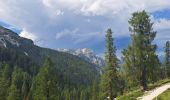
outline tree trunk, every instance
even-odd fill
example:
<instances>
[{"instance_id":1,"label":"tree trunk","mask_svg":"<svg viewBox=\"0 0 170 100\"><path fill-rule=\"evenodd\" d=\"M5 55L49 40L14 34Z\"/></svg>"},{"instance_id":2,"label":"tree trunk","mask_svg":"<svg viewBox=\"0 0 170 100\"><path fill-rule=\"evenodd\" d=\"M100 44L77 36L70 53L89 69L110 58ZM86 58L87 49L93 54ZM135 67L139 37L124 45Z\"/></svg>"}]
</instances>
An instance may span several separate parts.
<instances>
[{"instance_id":1,"label":"tree trunk","mask_svg":"<svg viewBox=\"0 0 170 100\"><path fill-rule=\"evenodd\" d=\"M110 83L109 95L109 99L111 100L115 100L114 99L112 91L112 84Z\"/></svg>"},{"instance_id":2,"label":"tree trunk","mask_svg":"<svg viewBox=\"0 0 170 100\"><path fill-rule=\"evenodd\" d=\"M147 90L147 85L146 72L146 67L144 67L142 71L141 80L141 84L142 86L144 91Z\"/></svg>"}]
</instances>

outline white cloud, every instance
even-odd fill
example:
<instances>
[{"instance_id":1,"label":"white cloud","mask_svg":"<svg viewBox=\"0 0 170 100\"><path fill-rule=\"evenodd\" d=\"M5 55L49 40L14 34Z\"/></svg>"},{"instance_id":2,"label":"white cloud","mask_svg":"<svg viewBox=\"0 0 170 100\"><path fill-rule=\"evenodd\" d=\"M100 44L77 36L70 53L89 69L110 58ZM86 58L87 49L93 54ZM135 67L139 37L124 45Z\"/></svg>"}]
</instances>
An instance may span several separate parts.
<instances>
[{"instance_id":1,"label":"white cloud","mask_svg":"<svg viewBox=\"0 0 170 100\"><path fill-rule=\"evenodd\" d=\"M157 20L156 20L154 24L154 28L157 30L163 30L170 29L170 20L164 18L163 20L162 18Z\"/></svg>"},{"instance_id":2,"label":"white cloud","mask_svg":"<svg viewBox=\"0 0 170 100\"><path fill-rule=\"evenodd\" d=\"M56 33L56 38L57 40L64 39L67 37L69 37L69 38L74 40L74 42L72 43L76 44L84 42L90 40L91 38L95 39L93 38L99 38L100 40L101 36L104 37L102 35L98 36L99 34L99 32L83 33L85 34L80 33L80 29L76 28L72 30L65 29L65 30L58 33Z\"/></svg>"},{"instance_id":3,"label":"white cloud","mask_svg":"<svg viewBox=\"0 0 170 100\"><path fill-rule=\"evenodd\" d=\"M24 29L24 31L19 35L36 40L44 40L43 44L38 45L52 47L54 48L72 46L77 48L83 45L88 46L85 44L94 45L92 46L98 45L103 41L105 31L108 27L112 28L114 33L114 37L118 38L122 37L126 37L130 35L128 28L128 20L131 16L132 12L145 9L151 13L156 11L160 11L166 9L170 9L170 0L0 0L0 20L2 20ZM164 40L168 40L169 36L168 30L170 30L170 21L165 19L156 20L158 19L152 19L155 23L154 28L158 31L157 38L158 41ZM80 45L74 45L75 43L78 44ZM91 44L95 42L97 44Z\"/></svg>"},{"instance_id":4,"label":"white cloud","mask_svg":"<svg viewBox=\"0 0 170 100\"><path fill-rule=\"evenodd\" d=\"M19 35L22 37L28 38L29 39L33 39L31 40L36 41L37 37L38 36L36 36L32 33L28 32L25 30L23 30Z\"/></svg>"},{"instance_id":5,"label":"white cloud","mask_svg":"<svg viewBox=\"0 0 170 100\"><path fill-rule=\"evenodd\" d=\"M92 33L81 34L77 34L77 37L75 38L77 38L75 42L74 41L75 44L80 43L78 44L85 42L89 42L89 43L96 42L95 40L99 40L104 37L103 34L102 34L99 32L90 32ZM92 42L90 42L90 41L91 41Z\"/></svg>"},{"instance_id":6,"label":"white cloud","mask_svg":"<svg viewBox=\"0 0 170 100\"><path fill-rule=\"evenodd\" d=\"M84 1L76 0L42 0L42 3L47 7L53 9L65 9L74 10L80 7L81 7L81 6Z\"/></svg>"},{"instance_id":7,"label":"white cloud","mask_svg":"<svg viewBox=\"0 0 170 100\"><path fill-rule=\"evenodd\" d=\"M157 35L155 41L155 43L160 47L158 48L163 48L166 42L166 41L170 41L170 34L169 36L170 32L170 20L166 19L161 19L163 18L159 19L158 19L153 22L155 22L153 27L155 27L153 28L157 31Z\"/></svg>"},{"instance_id":8,"label":"white cloud","mask_svg":"<svg viewBox=\"0 0 170 100\"><path fill-rule=\"evenodd\" d=\"M73 37L79 34L76 33L80 30L77 28L73 30L71 30L65 29L64 31L57 33L56 34L56 39L61 39L62 37L69 36L73 36Z\"/></svg>"},{"instance_id":9,"label":"white cloud","mask_svg":"<svg viewBox=\"0 0 170 100\"><path fill-rule=\"evenodd\" d=\"M54 0L43 0L43 4L50 8L55 9L60 9L58 8L64 9L75 10L73 11L79 12L85 15L102 15L104 16L108 14L115 15L113 14L119 13L123 11L124 12L133 12L137 10L141 10L145 9L150 11L151 12L158 11L156 10L161 10L167 8L169 8L170 5L169 0Z\"/></svg>"}]
</instances>

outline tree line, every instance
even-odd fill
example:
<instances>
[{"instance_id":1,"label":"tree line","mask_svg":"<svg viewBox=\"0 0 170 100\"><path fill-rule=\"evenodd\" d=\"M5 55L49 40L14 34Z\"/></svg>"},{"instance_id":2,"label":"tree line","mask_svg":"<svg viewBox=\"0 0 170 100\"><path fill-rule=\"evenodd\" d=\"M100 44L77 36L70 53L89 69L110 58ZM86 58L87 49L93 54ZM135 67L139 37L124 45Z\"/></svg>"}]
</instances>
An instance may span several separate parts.
<instances>
[{"instance_id":1,"label":"tree line","mask_svg":"<svg viewBox=\"0 0 170 100\"><path fill-rule=\"evenodd\" d=\"M94 84L86 86L85 85L81 85L75 86L69 85L69 81L64 81L62 77L60 76L60 72L57 72L57 70L54 64L50 58L47 58L43 65L40 68L37 74L32 76L31 74L23 70L23 68L16 66L13 67L8 64L4 63L0 65L0 100L96 100L96 96L98 96L97 91L98 93L98 90L95 84L97 84L97 80Z\"/></svg>"},{"instance_id":2,"label":"tree line","mask_svg":"<svg viewBox=\"0 0 170 100\"><path fill-rule=\"evenodd\" d=\"M151 20L149 14L145 11L140 11L142 12L137 12L133 13L131 19L128 21L130 26L129 25L129 30L131 33L131 42L127 48L122 51L123 58L123 63L120 67L118 60L116 56L116 48L114 45L113 40L112 33L111 29L108 29L106 33L106 49L107 47L106 55L105 59L106 57L107 64L104 70L104 72L101 78L101 91L102 89L101 95L102 100L114 100L120 91L128 90L129 89L136 86L142 86L142 87L144 91L148 89L148 85L149 83L153 83L161 79L168 78L170 77L170 45L169 41L166 42L165 47L165 62L163 63L160 62L157 54L156 53L157 45L153 43L154 40L157 32L153 30L153 24L154 24ZM124 80L121 82L120 84L120 80ZM121 86L119 85L122 84ZM123 88L120 87L122 86Z\"/></svg>"}]
</instances>

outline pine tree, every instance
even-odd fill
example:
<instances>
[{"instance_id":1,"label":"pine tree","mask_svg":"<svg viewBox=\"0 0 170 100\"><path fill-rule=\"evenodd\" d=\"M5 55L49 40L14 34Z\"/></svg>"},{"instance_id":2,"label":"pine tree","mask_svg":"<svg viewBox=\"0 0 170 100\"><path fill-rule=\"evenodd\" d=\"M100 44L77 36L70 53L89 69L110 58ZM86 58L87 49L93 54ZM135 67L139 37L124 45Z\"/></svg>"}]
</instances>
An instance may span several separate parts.
<instances>
[{"instance_id":1,"label":"pine tree","mask_svg":"<svg viewBox=\"0 0 170 100\"><path fill-rule=\"evenodd\" d=\"M74 88L72 92L72 100L78 100L77 92L75 88Z\"/></svg>"},{"instance_id":2,"label":"pine tree","mask_svg":"<svg viewBox=\"0 0 170 100\"><path fill-rule=\"evenodd\" d=\"M81 91L80 96L80 100L86 100L86 95L84 91Z\"/></svg>"},{"instance_id":3,"label":"pine tree","mask_svg":"<svg viewBox=\"0 0 170 100\"><path fill-rule=\"evenodd\" d=\"M8 89L8 85L6 81L2 78L0 78L0 100L6 100Z\"/></svg>"},{"instance_id":4,"label":"pine tree","mask_svg":"<svg viewBox=\"0 0 170 100\"><path fill-rule=\"evenodd\" d=\"M144 90L146 90L148 81L149 80L153 81L154 80L158 80L153 78L155 78L155 75L158 75L160 71L159 61L158 57L155 52L156 48L156 45L152 44L152 42L154 39L156 35L156 32L152 29L153 24L150 19L148 14L144 11L140 12L136 12L132 14L132 18L129 20L130 28L129 28L132 33L131 38L132 38L132 42L129 46L128 49L123 51L124 58L125 62L125 66L128 71L126 72L132 72L132 78L135 78L136 81L140 83ZM154 68L154 72L153 70ZM138 80L139 79L141 80Z\"/></svg>"},{"instance_id":5,"label":"pine tree","mask_svg":"<svg viewBox=\"0 0 170 100\"><path fill-rule=\"evenodd\" d=\"M23 73L21 69L17 67L16 66L12 74L12 83L9 90L9 94L7 98L7 100L22 100L21 89L23 77L23 74L21 73Z\"/></svg>"},{"instance_id":6,"label":"pine tree","mask_svg":"<svg viewBox=\"0 0 170 100\"><path fill-rule=\"evenodd\" d=\"M56 71L56 69L53 64L50 58L48 58L45 62L43 66L40 70L40 71L36 77L34 81L33 92L33 99L36 100L57 100L59 96L58 87L59 87L58 84L58 80L57 82L58 77Z\"/></svg>"},{"instance_id":7,"label":"pine tree","mask_svg":"<svg viewBox=\"0 0 170 100\"><path fill-rule=\"evenodd\" d=\"M0 67L3 67L3 69L1 69L1 73L0 77L1 75L0 80L0 100L6 100L7 94L8 96L8 91L10 84L10 79L11 71L9 65L5 64Z\"/></svg>"},{"instance_id":8,"label":"pine tree","mask_svg":"<svg viewBox=\"0 0 170 100\"><path fill-rule=\"evenodd\" d=\"M93 85L92 86L92 93L91 91L92 96L90 100L98 100L99 99L98 95L99 96L98 92L99 94L99 90L98 87L99 89L97 82L98 81L94 81Z\"/></svg>"},{"instance_id":9,"label":"pine tree","mask_svg":"<svg viewBox=\"0 0 170 100\"><path fill-rule=\"evenodd\" d=\"M131 86L135 87L133 86L138 86L140 77L139 73L140 72L138 67L137 69L137 59L135 59L134 50L135 49L131 47L133 46L129 46L126 51L126 49L125 49L122 51L124 63L123 64L124 70L124 74L126 75L123 75L127 77L124 79L128 82L126 83L128 88L133 87ZM132 43L131 45L133 45Z\"/></svg>"},{"instance_id":10,"label":"pine tree","mask_svg":"<svg viewBox=\"0 0 170 100\"><path fill-rule=\"evenodd\" d=\"M11 73L12 73L11 70L12 70L10 66L7 64L5 64L3 70L2 76L4 79L5 80L9 83L8 84L10 83Z\"/></svg>"},{"instance_id":11,"label":"pine tree","mask_svg":"<svg viewBox=\"0 0 170 100\"><path fill-rule=\"evenodd\" d=\"M105 56L106 62L106 66L105 66L101 81L101 93L102 99L106 99L109 98L109 100L113 100L116 97L118 88L117 86L118 80L117 74L118 60L116 56L116 48L113 43L112 32L111 28L110 30L109 28L106 33L106 52Z\"/></svg>"},{"instance_id":12,"label":"pine tree","mask_svg":"<svg viewBox=\"0 0 170 100\"><path fill-rule=\"evenodd\" d=\"M17 89L16 85L12 84L10 88L9 97L8 95L7 100L22 100L21 94L19 89Z\"/></svg>"},{"instance_id":13,"label":"pine tree","mask_svg":"<svg viewBox=\"0 0 170 100\"><path fill-rule=\"evenodd\" d=\"M165 47L165 63L164 63L167 75L168 75L169 78L170 76L170 42L168 41L167 40Z\"/></svg>"},{"instance_id":14,"label":"pine tree","mask_svg":"<svg viewBox=\"0 0 170 100\"><path fill-rule=\"evenodd\" d=\"M65 100L71 100L70 91L68 89L64 89L64 96Z\"/></svg>"},{"instance_id":15,"label":"pine tree","mask_svg":"<svg viewBox=\"0 0 170 100\"><path fill-rule=\"evenodd\" d=\"M23 75L23 82L21 90L22 95L23 99L23 100L27 100L31 97L29 97L30 95L31 81L32 83L31 78L31 77L28 73L24 72Z\"/></svg>"}]
</instances>

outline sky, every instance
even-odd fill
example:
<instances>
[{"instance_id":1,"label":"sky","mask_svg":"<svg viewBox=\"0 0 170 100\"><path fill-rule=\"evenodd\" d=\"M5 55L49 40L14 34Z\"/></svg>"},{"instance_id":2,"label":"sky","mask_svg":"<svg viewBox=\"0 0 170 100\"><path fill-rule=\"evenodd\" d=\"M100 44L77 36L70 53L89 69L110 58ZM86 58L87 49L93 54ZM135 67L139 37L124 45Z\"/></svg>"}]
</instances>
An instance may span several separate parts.
<instances>
[{"instance_id":1,"label":"sky","mask_svg":"<svg viewBox=\"0 0 170 100\"><path fill-rule=\"evenodd\" d=\"M148 12L151 17L152 22L155 22L153 27L156 32L157 30L157 36L154 41L158 46L157 53L160 56L164 55L163 50L164 45L167 40L170 40L170 0L0 0L0 24L16 32L21 36L31 39L35 42L35 44L43 47L54 48L52 49L61 48L73 49L82 48L90 48L99 55L103 55L105 50L105 31L109 28L111 28L113 32L113 36L115 39L115 44L117 48L117 54L120 58L122 49L126 48L130 42L130 34L131 34L128 30L129 26L128 21L130 19L133 12L145 10Z\"/></svg>"}]
</instances>

